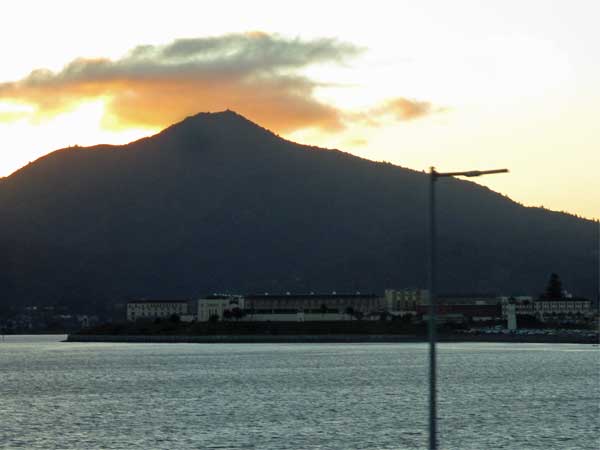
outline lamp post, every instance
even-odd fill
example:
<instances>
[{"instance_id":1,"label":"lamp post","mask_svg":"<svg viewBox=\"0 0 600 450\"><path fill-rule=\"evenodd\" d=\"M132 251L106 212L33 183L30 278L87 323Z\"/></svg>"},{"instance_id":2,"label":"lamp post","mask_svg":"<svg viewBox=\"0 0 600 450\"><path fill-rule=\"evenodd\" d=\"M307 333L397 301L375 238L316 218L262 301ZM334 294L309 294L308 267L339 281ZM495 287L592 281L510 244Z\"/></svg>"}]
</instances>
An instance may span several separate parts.
<instances>
[{"instance_id":1,"label":"lamp post","mask_svg":"<svg viewBox=\"0 0 600 450\"><path fill-rule=\"evenodd\" d=\"M458 172L447 172L445 173L437 172L434 167L430 167L430 200L429 204L430 208L429 223L430 238L429 267L429 311L428 329L429 335L429 361L430 373L429 379L430 383L429 390L429 446L430 450L437 450L437 412L436 367L436 229L435 206L435 184L438 178L458 176L474 177L491 174L508 173L507 169L486 170L484 171L477 170Z\"/></svg>"}]
</instances>

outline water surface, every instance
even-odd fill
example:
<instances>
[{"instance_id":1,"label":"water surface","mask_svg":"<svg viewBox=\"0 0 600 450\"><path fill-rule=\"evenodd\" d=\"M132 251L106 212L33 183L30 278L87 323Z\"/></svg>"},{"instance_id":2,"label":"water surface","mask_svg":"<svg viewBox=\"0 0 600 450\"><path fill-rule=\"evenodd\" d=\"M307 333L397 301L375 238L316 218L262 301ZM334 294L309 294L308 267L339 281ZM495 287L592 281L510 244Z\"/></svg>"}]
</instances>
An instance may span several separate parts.
<instances>
[{"instance_id":1,"label":"water surface","mask_svg":"<svg viewBox=\"0 0 600 450\"><path fill-rule=\"evenodd\" d=\"M423 344L106 344L56 342L65 337L7 336L0 346L0 449L241 449L288 450L415 449L427 447L427 346ZM563 344L464 344L440 344L439 358L440 448L454 449L600 449L600 353L596 346Z\"/></svg>"}]
</instances>

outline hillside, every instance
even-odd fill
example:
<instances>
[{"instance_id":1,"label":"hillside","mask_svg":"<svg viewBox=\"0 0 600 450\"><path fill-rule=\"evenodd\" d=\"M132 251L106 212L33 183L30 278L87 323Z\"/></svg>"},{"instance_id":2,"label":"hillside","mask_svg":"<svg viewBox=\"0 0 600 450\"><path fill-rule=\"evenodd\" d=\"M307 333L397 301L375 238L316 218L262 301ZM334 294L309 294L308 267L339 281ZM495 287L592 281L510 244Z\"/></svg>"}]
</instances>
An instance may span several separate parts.
<instances>
[{"instance_id":1,"label":"hillside","mask_svg":"<svg viewBox=\"0 0 600 450\"><path fill-rule=\"evenodd\" d=\"M133 297L187 297L215 291L245 292L320 291L382 291L387 287L426 286L427 174L383 163L372 162L338 151L309 147L286 141L231 111L192 116L154 136L122 146L77 147L55 151L0 181L0 303L110 303ZM447 179L439 183L439 251L440 291L455 292L540 293L550 272L559 273L567 290L591 297L598 291L598 245L593 223L570 215L522 206L486 188L466 181Z\"/></svg>"}]
</instances>

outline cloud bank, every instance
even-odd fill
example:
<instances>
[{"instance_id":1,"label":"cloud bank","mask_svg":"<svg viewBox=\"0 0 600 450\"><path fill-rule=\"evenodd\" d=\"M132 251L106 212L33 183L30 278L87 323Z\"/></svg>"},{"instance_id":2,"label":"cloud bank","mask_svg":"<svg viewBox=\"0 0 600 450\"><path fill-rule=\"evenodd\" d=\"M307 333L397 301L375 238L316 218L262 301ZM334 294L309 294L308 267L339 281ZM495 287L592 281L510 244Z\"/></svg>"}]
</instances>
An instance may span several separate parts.
<instances>
[{"instance_id":1,"label":"cloud bank","mask_svg":"<svg viewBox=\"0 0 600 450\"><path fill-rule=\"evenodd\" d=\"M165 46L146 45L137 47L118 60L79 58L69 63L58 73L39 68L20 81L0 83L0 100L29 104L34 107L33 118L40 119L74 109L85 101L101 99L106 103L103 126L113 129L133 127L162 128L199 111L233 109L267 127L282 133L313 126L328 131L344 128L346 122L359 118L319 101L314 94L319 82L299 73L300 69L317 64L344 64L363 50L352 44L328 38L307 40L285 38L279 35L256 32L177 40ZM359 115L374 121L381 116L392 116L397 120L409 120L431 113L430 104L397 97ZM12 116L4 114L0 119L9 120Z\"/></svg>"}]
</instances>

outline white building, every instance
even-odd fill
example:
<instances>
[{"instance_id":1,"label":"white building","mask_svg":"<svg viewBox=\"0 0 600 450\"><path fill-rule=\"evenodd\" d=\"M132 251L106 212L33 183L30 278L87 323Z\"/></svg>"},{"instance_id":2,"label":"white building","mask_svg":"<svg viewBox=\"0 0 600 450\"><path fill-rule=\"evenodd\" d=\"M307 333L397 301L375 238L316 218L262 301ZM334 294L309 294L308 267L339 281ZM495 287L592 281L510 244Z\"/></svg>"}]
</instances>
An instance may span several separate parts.
<instances>
[{"instance_id":1,"label":"white building","mask_svg":"<svg viewBox=\"0 0 600 450\"><path fill-rule=\"evenodd\" d=\"M219 320L222 320L225 314L225 311L233 312L236 308L242 310L244 309L244 298L237 295L226 295L214 294L197 300L196 305L196 316L198 321L208 321L213 316L217 316Z\"/></svg>"},{"instance_id":2,"label":"white building","mask_svg":"<svg viewBox=\"0 0 600 450\"><path fill-rule=\"evenodd\" d=\"M591 300L576 298L572 298L549 299L539 299L534 302L534 313L540 320L545 321L552 317L560 316L564 316L572 318L577 316L584 317L588 317L593 313L592 309Z\"/></svg>"},{"instance_id":3,"label":"white building","mask_svg":"<svg viewBox=\"0 0 600 450\"><path fill-rule=\"evenodd\" d=\"M189 300L134 300L127 303L127 320L133 322L137 320L144 319L169 318L176 314L179 318L185 321L191 318L188 312L189 310Z\"/></svg>"},{"instance_id":4,"label":"white building","mask_svg":"<svg viewBox=\"0 0 600 450\"><path fill-rule=\"evenodd\" d=\"M403 288L401 289L386 289L384 295L384 308L389 312L395 314L416 313L417 305L424 305L429 303L429 291L425 289L415 288Z\"/></svg>"},{"instance_id":5,"label":"white building","mask_svg":"<svg viewBox=\"0 0 600 450\"><path fill-rule=\"evenodd\" d=\"M507 329L510 331L514 331L517 329L516 312L516 303L513 301L509 301L509 302L506 307L507 323Z\"/></svg>"},{"instance_id":6,"label":"white building","mask_svg":"<svg viewBox=\"0 0 600 450\"><path fill-rule=\"evenodd\" d=\"M534 306L534 302L533 297L529 296L514 296L510 297L506 296L501 296L503 297L499 297L501 303L502 313L502 317L507 320L507 312L509 303L514 304L516 316L523 315L535 315Z\"/></svg>"},{"instance_id":7,"label":"white building","mask_svg":"<svg viewBox=\"0 0 600 450\"><path fill-rule=\"evenodd\" d=\"M244 297L235 295L222 295L216 294L197 300L196 305L197 321L207 321L216 316L220 320L224 319L251 321L292 321L296 322L311 321L354 320L359 317L365 317L372 312L382 311L382 299L376 295L356 293L348 294L339 294L334 292L330 294L293 294L289 293L281 294L260 294L248 295ZM236 312L242 313L236 317Z\"/></svg>"}]
</instances>

